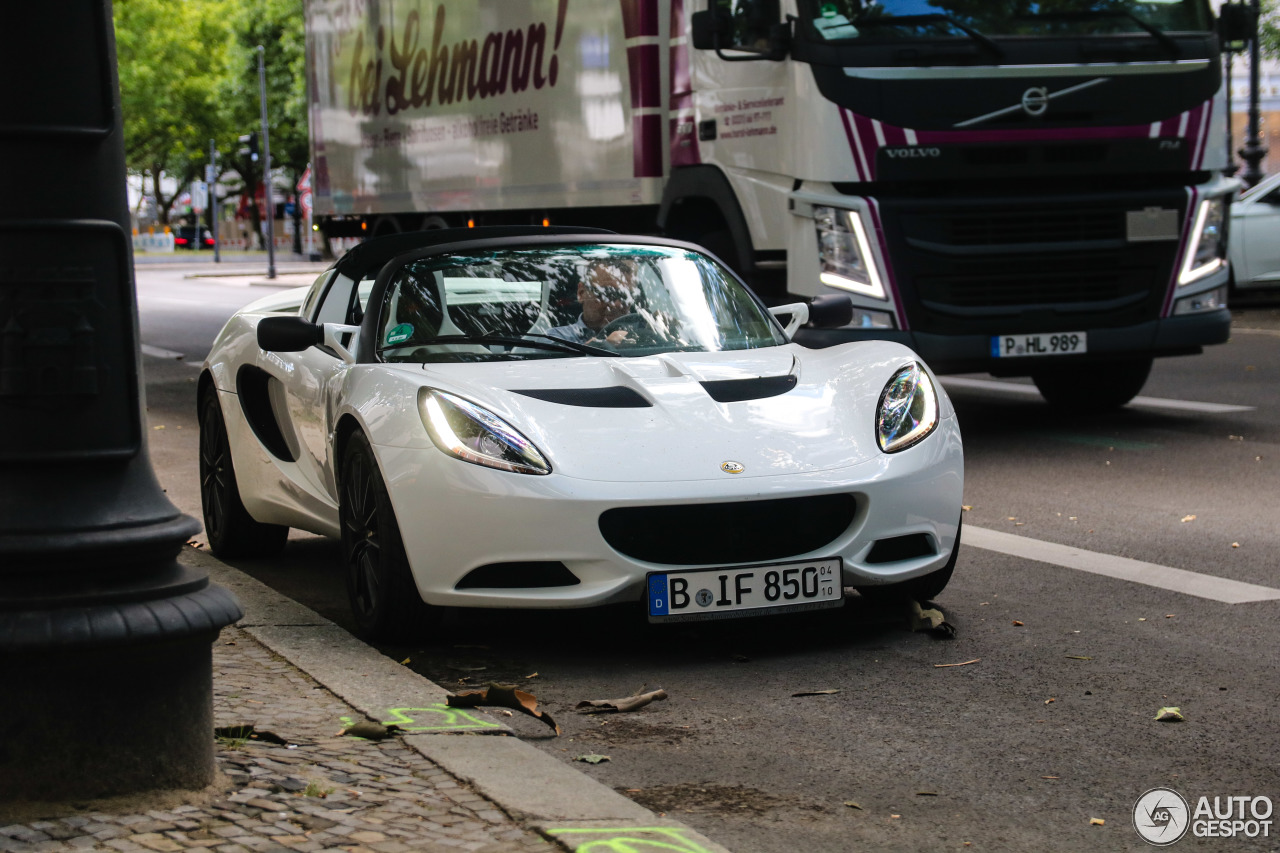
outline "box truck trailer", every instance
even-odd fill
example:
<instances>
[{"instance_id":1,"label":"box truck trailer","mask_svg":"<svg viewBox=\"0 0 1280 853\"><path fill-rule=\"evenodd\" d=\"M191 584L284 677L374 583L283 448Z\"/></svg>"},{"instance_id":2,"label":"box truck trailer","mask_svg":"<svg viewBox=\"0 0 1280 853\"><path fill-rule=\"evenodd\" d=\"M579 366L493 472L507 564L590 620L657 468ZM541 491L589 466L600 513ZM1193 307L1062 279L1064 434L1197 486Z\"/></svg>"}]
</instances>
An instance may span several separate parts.
<instances>
[{"instance_id":1,"label":"box truck trailer","mask_svg":"<svg viewBox=\"0 0 1280 853\"><path fill-rule=\"evenodd\" d=\"M708 247L772 304L841 292L854 300L854 320L843 329L802 329L797 339L814 347L869 337L909 344L937 371L1030 376L1050 403L1091 408L1123 405L1141 389L1155 357L1196 353L1228 338L1227 208L1238 184L1226 176L1226 105L1216 21L1206 0L1062 0L1053 3L954 0L308 0L306 17L314 198L318 226L333 241L435 227L521 223L596 225L622 231L664 233Z\"/></svg>"}]
</instances>

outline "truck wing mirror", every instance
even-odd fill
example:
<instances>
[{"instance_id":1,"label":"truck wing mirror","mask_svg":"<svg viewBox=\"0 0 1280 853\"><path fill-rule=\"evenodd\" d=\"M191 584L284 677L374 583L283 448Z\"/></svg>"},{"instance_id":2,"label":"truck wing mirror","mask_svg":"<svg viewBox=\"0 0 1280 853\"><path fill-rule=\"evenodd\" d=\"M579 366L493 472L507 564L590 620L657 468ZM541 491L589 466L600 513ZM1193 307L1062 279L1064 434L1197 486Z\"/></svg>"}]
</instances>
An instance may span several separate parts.
<instances>
[{"instance_id":1,"label":"truck wing mirror","mask_svg":"<svg viewBox=\"0 0 1280 853\"><path fill-rule=\"evenodd\" d=\"M809 305L809 323L816 328L837 328L845 326L852 322L854 306L851 298L843 294L827 294L814 298Z\"/></svg>"},{"instance_id":2,"label":"truck wing mirror","mask_svg":"<svg viewBox=\"0 0 1280 853\"><path fill-rule=\"evenodd\" d=\"M691 31L693 47L700 50L710 50L717 49L722 42L727 42L731 30L729 17L714 10L694 11L691 20Z\"/></svg>"},{"instance_id":3,"label":"truck wing mirror","mask_svg":"<svg viewBox=\"0 0 1280 853\"><path fill-rule=\"evenodd\" d=\"M299 352L324 342L324 331L322 327L297 316L285 316L281 317L264 317L257 324L257 344L262 350L270 352Z\"/></svg>"},{"instance_id":4,"label":"truck wing mirror","mask_svg":"<svg viewBox=\"0 0 1280 853\"><path fill-rule=\"evenodd\" d=\"M714 50L723 61L736 61L781 60L786 58L791 47L792 31L790 22L774 24L767 28L768 41L767 49L762 46L735 45L733 20L725 10L716 8L693 13L691 20L691 32L693 48L701 50ZM739 51L746 55L727 56L723 53L725 49ZM770 8L776 13L776 4L772 4Z\"/></svg>"},{"instance_id":5,"label":"truck wing mirror","mask_svg":"<svg viewBox=\"0 0 1280 853\"><path fill-rule=\"evenodd\" d=\"M1256 36L1257 26L1251 7L1242 3L1228 3L1223 4L1219 10L1218 31L1222 47L1227 50L1242 51L1247 43Z\"/></svg>"}]
</instances>

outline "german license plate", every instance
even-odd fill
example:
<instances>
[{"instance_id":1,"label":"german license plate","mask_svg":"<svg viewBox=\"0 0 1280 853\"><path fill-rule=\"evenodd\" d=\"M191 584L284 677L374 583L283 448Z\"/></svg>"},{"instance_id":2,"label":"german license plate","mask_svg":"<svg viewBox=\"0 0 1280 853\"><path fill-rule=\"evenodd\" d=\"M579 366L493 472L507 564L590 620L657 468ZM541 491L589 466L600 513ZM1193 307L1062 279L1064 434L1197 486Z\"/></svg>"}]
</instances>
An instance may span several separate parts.
<instances>
[{"instance_id":1,"label":"german license plate","mask_svg":"<svg viewBox=\"0 0 1280 853\"><path fill-rule=\"evenodd\" d=\"M839 607L843 605L842 561L838 558L741 567L648 574L648 612L650 622L706 620Z\"/></svg>"},{"instance_id":2,"label":"german license plate","mask_svg":"<svg viewBox=\"0 0 1280 853\"><path fill-rule=\"evenodd\" d=\"M991 356L997 358L1044 356L1085 353L1087 349L1087 336L1085 332L1064 332L1048 334L1020 334L991 336Z\"/></svg>"}]
</instances>

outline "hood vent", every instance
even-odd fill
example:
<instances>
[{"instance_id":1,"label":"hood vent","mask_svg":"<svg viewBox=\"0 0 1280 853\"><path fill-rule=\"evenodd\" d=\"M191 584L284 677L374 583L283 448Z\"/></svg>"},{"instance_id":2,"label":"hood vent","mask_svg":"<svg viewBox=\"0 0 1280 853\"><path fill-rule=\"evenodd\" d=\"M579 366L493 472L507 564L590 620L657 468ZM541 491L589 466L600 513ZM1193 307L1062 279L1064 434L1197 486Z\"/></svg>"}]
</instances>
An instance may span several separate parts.
<instances>
[{"instance_id":1,"label":"hood vent","mask_svg":"<svg viewBox=\"0 0 1280 853\"><path fill-rule=\"evenodd\" d=\"M719 403L728 403L759 399L782 395L790 391L797 385L798 380L794 373L782 376L764 377L744 379L704 381L700 383L711 397Z\"/></svg>"},{"instance_id":2,"label":"hood vent","mask_svg":"<svg viewBox=\"0 0 1280 853\"><path fill-rule=\"evenodd\" d=\"M625 386L611 386L612 387L592 388L513 390L514 393L557 404L590 408L637 408L650 407L651 403L636 391Z\"/></svg>"}]
</instances>

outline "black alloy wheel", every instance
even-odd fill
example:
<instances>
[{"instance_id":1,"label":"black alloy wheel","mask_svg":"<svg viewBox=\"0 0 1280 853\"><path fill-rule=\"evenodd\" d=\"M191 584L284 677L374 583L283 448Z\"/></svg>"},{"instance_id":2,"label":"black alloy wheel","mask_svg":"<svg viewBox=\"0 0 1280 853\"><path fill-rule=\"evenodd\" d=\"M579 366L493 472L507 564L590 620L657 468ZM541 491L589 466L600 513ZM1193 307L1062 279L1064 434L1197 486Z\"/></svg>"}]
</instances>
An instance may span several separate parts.
<instances>
[{"instance_id":1,"label":"black alloy wheel","mask_svg":"<svg viewBox=\"0 0 1280 853\"><path fill-rule=\"evenodd\" d=\"M276 556L287 542L289 526L262 523L254 519L245 508L241 498L233 467L229 441L216 390L211 387L200 399L199 473L203 520L206 534L212 553L223 558Z\"/></svg>"},{"instance_id":2,"label":"black alloy wheel","mask_svg":"<svg viewBox=\"0 0 1280 853\"><path fill-rule=\"evenodd\" d=\"M349 602L358 630L369 639L388 641L409 640L428 630L438 619L437 611L422 601L411 571L393 508L371 446L363 433L357 432L349 440L342 453L340 485L340 507L341 543Z\"/></svg>"}]
</instances>

